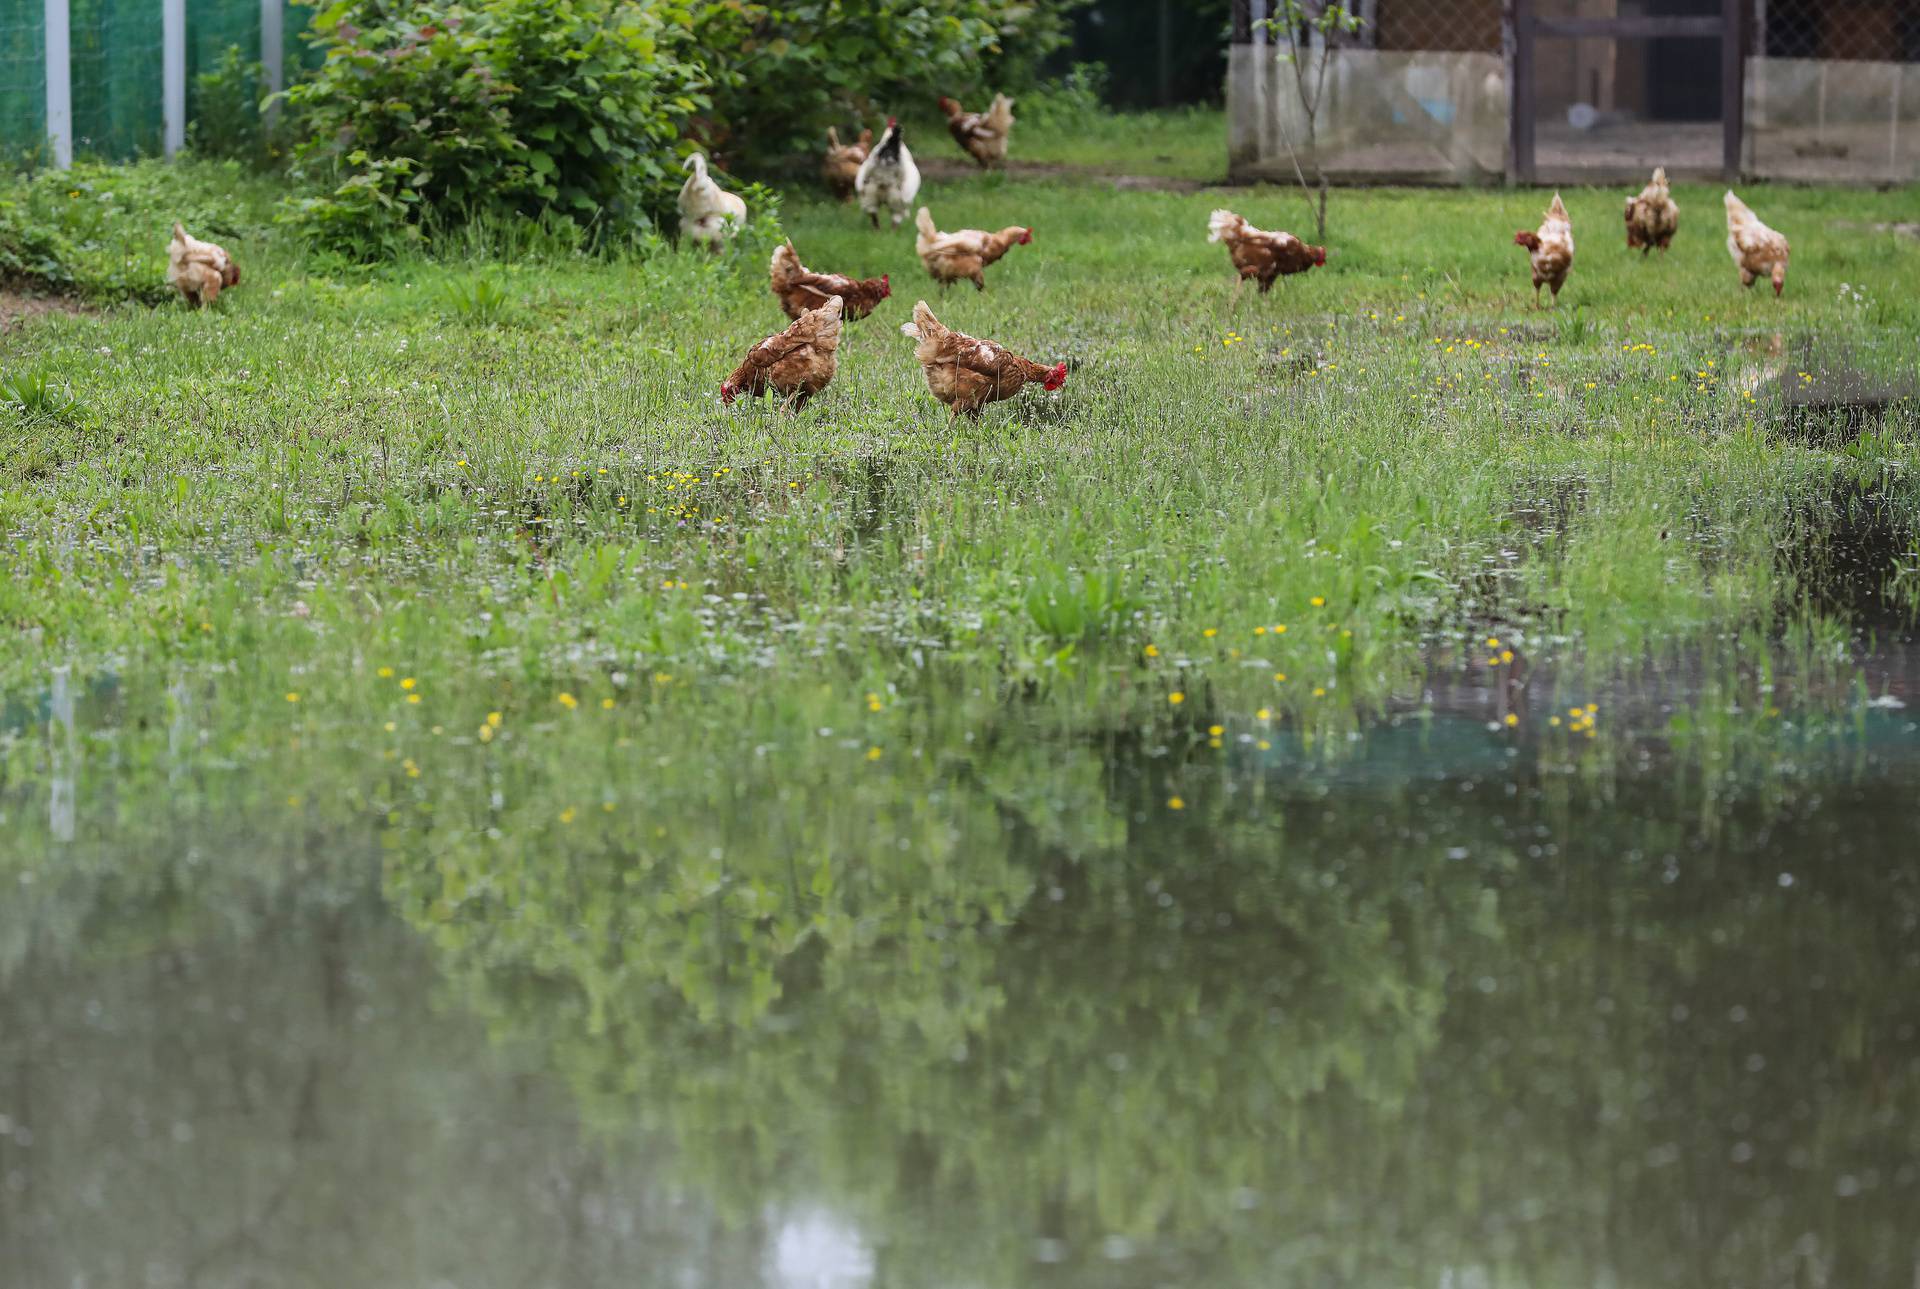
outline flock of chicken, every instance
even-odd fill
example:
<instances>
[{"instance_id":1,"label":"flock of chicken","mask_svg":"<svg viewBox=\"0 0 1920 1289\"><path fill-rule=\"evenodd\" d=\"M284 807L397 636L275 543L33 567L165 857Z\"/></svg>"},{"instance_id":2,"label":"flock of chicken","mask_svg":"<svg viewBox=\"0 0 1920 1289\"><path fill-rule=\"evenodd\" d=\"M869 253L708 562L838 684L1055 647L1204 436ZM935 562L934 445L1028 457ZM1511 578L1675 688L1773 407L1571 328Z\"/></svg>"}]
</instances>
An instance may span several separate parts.
<instances>
[{"instance_id":1,"label":"flock of chicken","mask_svg":"<svg viewBox=\"0 0 1920 1289\"><path fill-rule=\"evenodd\" d=\"M1790 255L1788 239L1766 225L1730 188L1723 196L1727 230L1727 247L1745 289L1762 277L1770 278L1777 299L1782 294ZM1540 288L1547 285L1555 301L1573 265L1574 249L1571 220L1559 194L1555 194L1537 230L1516 232L1514 242L1528 249L1537 306ZM1640 193L1627 199L1624 212L1627 249L1642 249L1643 257L1657 246L1664 254L1678 230L1679 209L1670 194L1664 167L1660 167Z\"/></svg>"},{"instance_id":2,"label":"flock of chicken","mask_svg":"<svg viewBox=\"0 0 1920 1289\"><path fill-rule=\"evenodd\" d=\"M770 287L792 325L756 344L719 389L722 402L772 392L796 409L824 389L836 374L842 322L865 317L892 293L888 276L860 279L806 269L790 241L774 249L769 266ZM1066 381L1066 364L1044 367L1002 347L946 328L922 299L901 332L917 341L915 352L931 392L957 417L961 412L977 417L986 404L1011 397L1032 383L1054 391ZM877 230L884 212L898 229L919 192L920 175L897 119L889 119L883 138L873 147L870 130L845 145L831 129L821 175L841 199L854 198ZM1031 228L939 230L927 206L920 206L915 217L916 250L930 277L944 288L965 280L984 291L984 271L1014 247L1032 242ZM716 250L745 222L745 204L713 182L698 154L687 163L693 172L680 194L681 234ZM998 94L985 112L968 113L951 97L938 100L955 140L984 168L1003 163L1013 122L1012 99Z\"/></svg>"},{"instance_id":3,"label":"flock of chicken","mask_svg":"<svg viewBox=\"0 0 1920 1289\"><path fill-rule=\"evenodd\" d=\"M796 409L826 387L836 374L842 323L867 316L892 293L888 276L862 279L807 269L789 240L774 250L769 267L770 287L792 324L755 345L718 390L723 403L771 392ZM1042 366L999 345L950 330L919 300L902 332L912 339L930 391L956 416L1015 395L1031 383L1055 391L1066 381L1067 365ZM918 194L921 177L895 118L876 147L869 130L845 145L831 128L821 175L843 200L854 196L876 230L884 210L898 229ZM1237 278L1235 294L1251 279L1264 294L1278 278L1326 265L1327 251L1286 232L1260 230L1236 213L1219 208L1210 214L1208 241L1225 244ZM1014 247L1032 242L1031 228L939 230L927 206L916 212L916 250L930 277L945 289L963 280L984 291L984 271ZM679 195L681 237L717 251L746 224L746 203L712 179L705 156L695 153L685 163L690 173ZM1789 243L1728 189L1724 197L1728 249L1745 288L1766 277L1780 297L1790 257ZM176 222L169 248L168 282L193 304L209 304L241 278L225 249L192 237ZM1538 308L1540 287L1549 287L1555 303L1574 262L1574 239L1568 210L1556 192L1537 230L1516 232L1514 242L1527 249ZM955 140L984 168L1004 163L1013 120L1011 99L997 94L987 111L968 113L951 97L938 100ZM1671 197L1664 168L1657 168L1642 191L1625 202L1627 248L1666 252L1678 230L1679 208Z\"/></svg>"}]
</instances>

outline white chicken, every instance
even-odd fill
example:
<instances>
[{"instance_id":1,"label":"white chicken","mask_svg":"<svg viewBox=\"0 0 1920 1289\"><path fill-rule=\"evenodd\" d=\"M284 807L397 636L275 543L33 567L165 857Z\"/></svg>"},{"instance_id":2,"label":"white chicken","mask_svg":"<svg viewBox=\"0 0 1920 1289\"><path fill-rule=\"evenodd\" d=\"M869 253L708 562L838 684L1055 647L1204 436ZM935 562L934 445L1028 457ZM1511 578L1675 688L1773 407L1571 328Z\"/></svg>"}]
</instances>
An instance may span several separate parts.
<instances>
[{"instance_id":1,"label":"white chicken","mask_svg":"<svg viewBox=\"0 0 1920 1289\"><path fill-rule=\"evenodd\" d=\"M1770 278L1776 298L1781 297L1790 257L1790 247L1786 237L1764 224L1746 203L1728 189L1723 199L1726 214L1728 251L1740 274L1742 286L1749 288L1760 278Z\"/></svg>"},{"instance_id":2,"label":"white chicken","mask_svg":"<svg viewBox=\"0 0 1920 1289\"><path fill-rule=\"evenodd\" d=\"M722 188L709 176L706 156L695 152L686 161L686 168L691 171L678 196L681 236L717 252L743 227L747 216L746 205L741 197Z\"/></svg>"},{"instance_id":3,"label":"white chicken","mask_svg":"<svg viewBox=\"0 0 1920 1289\"><path fill-rule=\"evenodd\" d=\"M867 214L873 226L878 229L880 212L883 207L890 213L892 226L900 227L911 209L920 187L920 175L912 156L905 144L897 119L889 118L886 132L881 141L861 164L855 178L855 189L861 209Z\"/></svg>"},{"instance_id":4,"label":"white chicken","mask_svg":"<svg viewBox=\"0 0 1920 1289\"><path fill-rule=\"evenodd\" d=\"M240 270L223 247L188 235L181 223L175 222L169 242L167 280L188 302L197 305L212 305L223 289L237 285L240 280Z\"/></svg>"}]
</instances>

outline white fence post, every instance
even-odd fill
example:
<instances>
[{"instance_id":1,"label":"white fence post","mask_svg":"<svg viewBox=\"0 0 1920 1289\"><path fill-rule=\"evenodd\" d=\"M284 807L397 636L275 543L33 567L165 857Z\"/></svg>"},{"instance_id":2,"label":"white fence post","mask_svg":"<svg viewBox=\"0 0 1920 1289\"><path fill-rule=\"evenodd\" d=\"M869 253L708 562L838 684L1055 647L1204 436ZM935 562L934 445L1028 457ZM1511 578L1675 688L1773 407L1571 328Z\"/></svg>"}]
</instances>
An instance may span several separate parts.
<instances>
[{"instance_id":1,"label":"white fence post","mask_svg":"<svg viewBox=\"0 0 1920 1289\"><path fill-rule=\"evenodd\" d=\"M269 92L277 93L285 88L284 77L283 19L285 8L284 0L260 0L260 18L261 62L264 68Z\"/></svg>"},{"instance_id":2,"label":"white fence post","mask_svg":"<svg viewBox=\"0 0 1920 1289\"><path fill-rule=\"evenodd\" d=\"M173 157L185 144L186 116L186 25L185 0L162 0L163 78L163 146L166 157Z\"/></svg>"},{"instance_id":3,"label":"white fence post","mask_svg":"<svg viewBox=\"0 0 1920 1289\"><path fill-rule=\"evenodd\" d=\"M69 0L44 0L45 81L46 135L52 146L54 166L59 169L70 168L72 161L73 141L71 97L70 23Z\"/></svg>"}]
</instances>

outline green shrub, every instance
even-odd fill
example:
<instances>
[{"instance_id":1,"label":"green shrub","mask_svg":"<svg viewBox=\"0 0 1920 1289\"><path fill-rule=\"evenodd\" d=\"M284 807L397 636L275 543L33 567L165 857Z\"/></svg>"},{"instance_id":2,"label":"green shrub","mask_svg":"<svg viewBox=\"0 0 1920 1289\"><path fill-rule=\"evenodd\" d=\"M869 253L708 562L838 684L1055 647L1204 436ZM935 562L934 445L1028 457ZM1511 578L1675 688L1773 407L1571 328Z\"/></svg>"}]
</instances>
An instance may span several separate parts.
<instances>
[{"instance_id":1,"label":"green shrub","mask_svg":"<svg viewBox=\"0 0 1920 1289\"><path fill-rule=\"evenodd\" d=\"M1082 63L1076 62L1064 77L1038 85L1020 100L1018 118L1030 127L1059 130L1087 127L1112 115L1105 102L1110 79L1109 70L1102 62Z\"/></svg>"},{"instance_id":2,"label":"green shrub","mask_svg":"<svg viewBox=\"0 0 1920 1289\"><path fill-rule=\"evenodd\" d=\"M471 4L342 0L314 17L311 30L328 57L313 78L286 93L310 135L298 154L298 172L323 188L286 204L287 222L327 250L372 259L413 238L427 217L451 227L477 217L557 211L603 236L645 226L670 207L678 179L676 143L686 120L704 105L702 72L685 58L692 21L683 5L662 0L478 0Z\"/></svg>"},{"instance_id":3,"label":"green shrub","mask_svg":"<svg viewBox=\"0 0 1920 1289\"><path fill-rule=\"evenodd\" d=\"M713 112L706 131L712 148L737 155L783 157L795 147L815 148L827 123L843 124L851 111L871 120L890 114L926 113L942 94L978 96L982 90L1020 90L1030 83L1040 59L1066 42L1065 13L1076 0L809 0L800 4L714 3L701 7L694 23L698 49L712 83Z\"/></svg>"},{"instance_id":4,"label":"green shrub","mask_svg":"<svg viewBox=\"0 0 1920 1289\"><path fill-rule=\"evenodd\" d=\"M196 75L188 144L200 156L235 159L263 169L282 159L283 143L268 123L266 104L269 93L262 64L247 61L238 46L228 45L210 70Z\"/></svg>"}]
</instances>

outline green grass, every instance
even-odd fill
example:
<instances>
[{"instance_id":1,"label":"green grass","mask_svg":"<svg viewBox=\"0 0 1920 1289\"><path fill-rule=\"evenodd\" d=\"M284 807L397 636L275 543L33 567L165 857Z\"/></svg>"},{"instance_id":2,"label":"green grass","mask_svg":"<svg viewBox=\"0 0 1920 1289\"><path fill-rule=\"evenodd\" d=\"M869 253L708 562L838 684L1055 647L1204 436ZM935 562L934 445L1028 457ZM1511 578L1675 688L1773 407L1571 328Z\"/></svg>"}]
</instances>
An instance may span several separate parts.
<instances>
[{"instance_id":1,"label":"green grass","mask_svg":"<svg viewBox=\"0 0 1920 1289\"><path fill-rule=\"evenodd\" d=\"M1220 109L1196 108L1173 111L1133 113L1101 113L1090 118L1033 124L1016 121L1010 152L1015 163L1062 167L1096 173L1133 175L1206 182L1223 182L1226 172L1226 116Z\"/></svg>"},{"instance_id":2,"label":"green grass","mask_svg":"<svg viewBox=\"0 0 1920 1289\"><path fill-rule=\"evenodd\" d=\"M1851 702L1842 620L1807 596L1781 551L1799 501L1818 506L1839 477L1882 488L1912 516L1913 411L1856 441L1810 442L1783 433L1778 397L1806 363L1912 380L1920 247L1857 229L1910 208L1913 195L1754 187L1748 199L1797 246L1785 300L1740 291L1722 247L1715 192L1684 189L1682 235L1665 261L1626 253L1613 191L1570 191L1580 255L1559 310L1536 311L1513 230L1536 222L1542 193L1336 192L1327 269L1235 299L1223 250L1204 241L1207 210L1224 200L1264 226L1288 224L1299 202L1282 188L1179 196L982 176L927 189L942 226L1032 224L1037 238L991 270L987 293L931 291L905 234L869 234L849 207L796 201L786 227L809 265L894 278L895 299L847 332L839 379L805 414L717 404L716 387L747 346L780 324L758 243L716 260L694 254L401 264L349 279L313 273L293 248L256 237L233 245L247 276L213 311L133 304L39 322L7 339L3 365L75 400L64 415L0 415L0 626L15 643L0 662L0 687L31 695L57 665L158 702L183 677L216 678L229 721L343 739L475 740L491 710L510 723L598 720L590 747L641 746L782 791L753 750L832 728L837 782L878 762L917 782L902 760L1010 709L1048 741L1137 734L1206 746L1210 729L1328 749L1393 703L1413 701L1435 656L1591 676L1713 648L1736 681L1759 665ZM1075 369L1058 396L1031 394L956 426L930 398L898 325L923 293L949 324Z\"/></svg>"}]
</instances>

